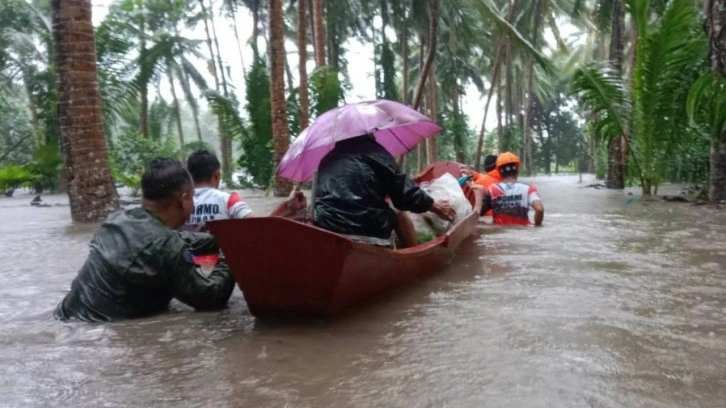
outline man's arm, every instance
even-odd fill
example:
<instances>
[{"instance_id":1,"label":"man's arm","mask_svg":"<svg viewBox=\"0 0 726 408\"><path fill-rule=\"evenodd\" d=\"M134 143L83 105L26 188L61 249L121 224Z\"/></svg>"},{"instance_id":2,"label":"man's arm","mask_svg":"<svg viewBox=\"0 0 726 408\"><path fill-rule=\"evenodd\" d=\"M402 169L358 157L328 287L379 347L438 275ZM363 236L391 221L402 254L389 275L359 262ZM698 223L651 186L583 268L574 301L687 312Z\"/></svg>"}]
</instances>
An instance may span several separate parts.
<instances>
[{"instance_id":1,"label":"man's arm","mask_svg":"<svg viewBox=\"0 0 726 408\"><path fill-rule=\"evenodd\" d=\"M203 232L196 232L184 231L178 233L180 238L185 242L193 253L197 255L218 253L219 249L218 245L215 239L211 234Z\"/></svg>"},{"instance_id":2,"label":"man's arm","mask_svg":"<svg viewBox=\"0 0 726 408\"><path fill-rule=\"evenodd\" d=\"M386 187L386 192L389 196L395 208L405 211L410 211L416 213L422 213L431 210L434 205L434 200L405 174L400 169L392 156L379 156L371 158L375 164L377 176Z\"/></svg>"},{"instance_id":3,"label":"man's arm","mask_svg":"<svg viewBox=\"0 0 726 408\"><path fill-rule=\"evenodd\" d=\"M531 207L535 210L534 225L537 226L541 226L543 221L544 213L544 207L541 199L535 187L531 185L528 190L528 200Z\"/></svg>"},{"instance_id":4,"label":"man's arm","mask_svg":"<svg viewBox=\"0 0 726 408\"><path fill-rule=\"evenodd\" d=\"M237 192L234 192L229 195L227 202L227 207L229 215L229 218L236 219L245 218L250 215L252 211L248 204L245 202Z\"/></svg>"},{"instance_id":5,"label":"man's arm","mask_svg":"<svg viewBox=\"0 0 726 408\"><path fill-rule=\"evenodd\" d=\"M532 203L532 208L533 208L535 212L534 223L535 226L541 226L543 221L544 213L544 208L543 204L541 200L537 200Z\"/></svg>"},{"instance_id":6,"label":"man's arm","mask_svg":"<svg viewBox=\"0 0 726 408\"><path fill-rule=\"evenodd\" d=\"M234 288L235 282L224 259L220 259L210 275L205 277L202 273L200 268L193 263L190 248L173 241L173 237L164 243L166 254L167 258L163 264L169 274L174 297L180 301L199 310L218 310L224 308Z\"/></svg>"}]
</instances>

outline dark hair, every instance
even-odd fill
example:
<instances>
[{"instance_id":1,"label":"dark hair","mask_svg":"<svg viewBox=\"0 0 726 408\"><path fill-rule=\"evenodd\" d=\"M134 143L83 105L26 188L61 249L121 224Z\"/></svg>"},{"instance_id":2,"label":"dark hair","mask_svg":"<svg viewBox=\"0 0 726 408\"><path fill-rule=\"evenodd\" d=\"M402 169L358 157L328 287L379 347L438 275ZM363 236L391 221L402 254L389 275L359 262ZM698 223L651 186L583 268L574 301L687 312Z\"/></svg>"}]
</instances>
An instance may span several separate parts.
<instances>
[{"instance_id":1,"label":"dark hair","mask_svg":"<svg viewBox=\"0 0 726 408\"><path fill-rule=\"evenodd\" d=\"M220 163L215 154L205 149L201 149L192 153L187 159L187 168L195 183L209 181L213 176L216 171L220 169Z\"/></svg>"},{"instance_id":2,"label":"dark hair","mask_svg":"<svg viewBox=\"0 0 726 408\"><path fill-rule=\"evenodd\" d=\"M500 175L502 178L506 178L512 176L517 176L518 174L518 168L516 164L512 163L511 163L499 167L499 171Z\"/></svg>"},{"instance_id":3,"label":"dark hair","mask_svg":"<svg viewBox=\"0 0 726 408\"><path fill-rule=\"evenodd\" d=\"M496 167L497 156L495 155L488 155L485 157L484 164L484 168L485 172L489 172L495 169Z\"/></svg>"},{"instance_id":4,"label":"dark hair","mask_svg":"<svg viewBox=\"0 0 726 408\"><path fill-rule=\"evenodd\" d=\"M160 201L173 199L175 194L187 186L191 186L192 182L189 173L178 160L170 158L154 158L147 166L141 178L141 187L143 200Z\"/></svg>"}]
</instances>

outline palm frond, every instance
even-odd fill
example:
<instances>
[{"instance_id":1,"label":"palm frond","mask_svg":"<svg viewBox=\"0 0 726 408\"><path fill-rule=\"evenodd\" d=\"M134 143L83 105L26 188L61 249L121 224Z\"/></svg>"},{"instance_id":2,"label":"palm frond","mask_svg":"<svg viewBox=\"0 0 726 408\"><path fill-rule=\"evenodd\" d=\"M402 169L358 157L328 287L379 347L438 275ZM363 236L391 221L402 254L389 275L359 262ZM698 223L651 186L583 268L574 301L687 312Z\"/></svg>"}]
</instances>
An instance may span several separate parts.
<instances>
[{"instance_id":1,"label":"palm frond","mask_svg":"<svg viewBox=\"0 0 726 408\"><path fill-rule=\"evenodd\" d=\"M706 128L711 138L720 138L726 131L726 78L714 71L709 71L700 77L692 86L689 91L687 102L687 109L688 117L692 124L702 126Z\"/></svg>"},{"instance_id":2,"label":"palm frond","mask_svg":"<svg viewBox=\"0 0 726 408\"><path fill-rule=\"evenodd\" d=\"M572 90L580 96L581 101L585 103L593 113L601 114L601 121L596 125L601 136L608 140L618 137L623 134L629 121L628 114L631 104L627 97L623 82L619 75L607 66L593 64L582 68L575 72L572 81Z\"/></svg>"}]
</instances>

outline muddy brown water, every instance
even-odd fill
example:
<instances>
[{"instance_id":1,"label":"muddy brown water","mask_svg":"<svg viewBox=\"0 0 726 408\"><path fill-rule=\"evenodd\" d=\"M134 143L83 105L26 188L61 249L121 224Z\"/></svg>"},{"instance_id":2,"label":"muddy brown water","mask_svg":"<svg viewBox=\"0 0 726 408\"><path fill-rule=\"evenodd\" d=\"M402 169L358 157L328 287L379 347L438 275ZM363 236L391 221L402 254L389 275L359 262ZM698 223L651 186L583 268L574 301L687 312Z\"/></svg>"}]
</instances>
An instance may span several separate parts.
<instances>
[{"instance_id":1,"label":"muddy brown water","mask_svg":"<svg viewBox=\"0 0 726 408\"><path fill-rule=\"evenodd\" d=\"M478 235L464 244L452 264L439 274L381 298L334 321L297 323L260 321L251 316L237 288L226 311L199 314L174 301L169 313L145 319L108 324L61 323L51 318L52 310L64 295L83 260L95 226L71 225L64 196L44 197L51 207L32 208L28 193L0 201L0 407L70 406L83 407L167 406L182 407L622 407L726 407L726 210L647 200L621 192L584 188L573 175L534 178L547 208L544 228L499 228L481 225ZM270 210L275 200L248 192L253 209ZM666 186L661 192L677 192L678 186Z\"/></svg>"}]
</instances>

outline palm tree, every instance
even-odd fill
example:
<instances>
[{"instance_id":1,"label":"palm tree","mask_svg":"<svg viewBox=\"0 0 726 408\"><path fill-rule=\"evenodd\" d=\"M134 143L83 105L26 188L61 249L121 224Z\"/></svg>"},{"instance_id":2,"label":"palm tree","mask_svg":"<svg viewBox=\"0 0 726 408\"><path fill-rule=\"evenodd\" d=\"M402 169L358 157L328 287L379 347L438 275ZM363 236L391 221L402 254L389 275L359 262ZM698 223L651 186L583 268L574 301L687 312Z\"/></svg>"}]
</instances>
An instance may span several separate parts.
<instances>
[{"instance_id":1,"label":"palm tree","mask_svg":"<svg viewBox=\"0 0 726 408\"><path fill-rule=\"evenodd\" d=\"M695 131L688 125L685 101L690 88L701 69L700 65L705 49L705 36L698 28L697 14L690 0L671 0L662 15L653 21L651 1L639 0L627 0L628 9L638 36L631 83L610 66L591 65L580 70L574 75L573 86L583 100L601 118L594 124L597 132L607 141L617 143L631 129L627 152L635 174L639 180L644 195L655 193L683 140L681 134Z\"/></svg>"},{"instance_id":2,"label":"palm tree","mask_svg":"<svg viewBox=\"0 0 726 408\"><path fill-rule=\"evenodd\" d=\"M298 61L299 85L300 114L299 121L299 125L300 129L304 129L308 126L309 120L309 102L307 65L307 0L298 0L298 51L299 57Z\"/></svg>"},{"instance_id":3,"label":"palm tree","mask_svg":"<svg viewBox=\"0 0 726 408\"><path fill-rule=\"evenodd\" d=\"M726 40L721 33L726 25L726 0L708 0L706 18L706 24L710 43L709 54L711 72L707 74L694 85L694 91L689 98L689 112L693 118L693 105L699 98L707 111L706 120L710 135L711 142L710 157L709 198L714 201L719 202L726 199Z\"/></svg>"},{"instance_id":4,"label":"palm tree","mask_svg":"<svg viewBox=\"0 0 726 408\"><path fill-rule=\"evenodd\" d=\"M272 112L275 166L278 166L287 150L289 145L289 132L287 118L287 109L285 95L285 87L284 68L285 64L284 31L282 0L269 0L269 28L270 36L269 57L271 65L270 74L270 92ZM276 196L285 196L290 192L292 185L288 180L276 178L273 189Z\"/></svg>"},{"instance_id":5,"label":"palm tree","mask_svg":"<svg viewBox=\"0 0 726 408\"><path fill-rule=\"evenodd\" d=\"M325 58L325 36L323 24L324 24L324 11L323 0L312 0L312 6L313 36L316 66L316 68L320 68L326 65Z\"/></svg>"},{"instance_id":6,"label":"palm tree","mask_svg":"<svg viewBox=\"0 0 726 408\"><path fill-rule=\"evenodd\" d=\"M96 57L90 0L52 0L52 22L53 32L56 43L56 59L58 78L59 111L66 178L73 222L98 222L118 207L118 197L111 178L103 125L103 120L96 68Z\"/></svg>"}]
</instances>

